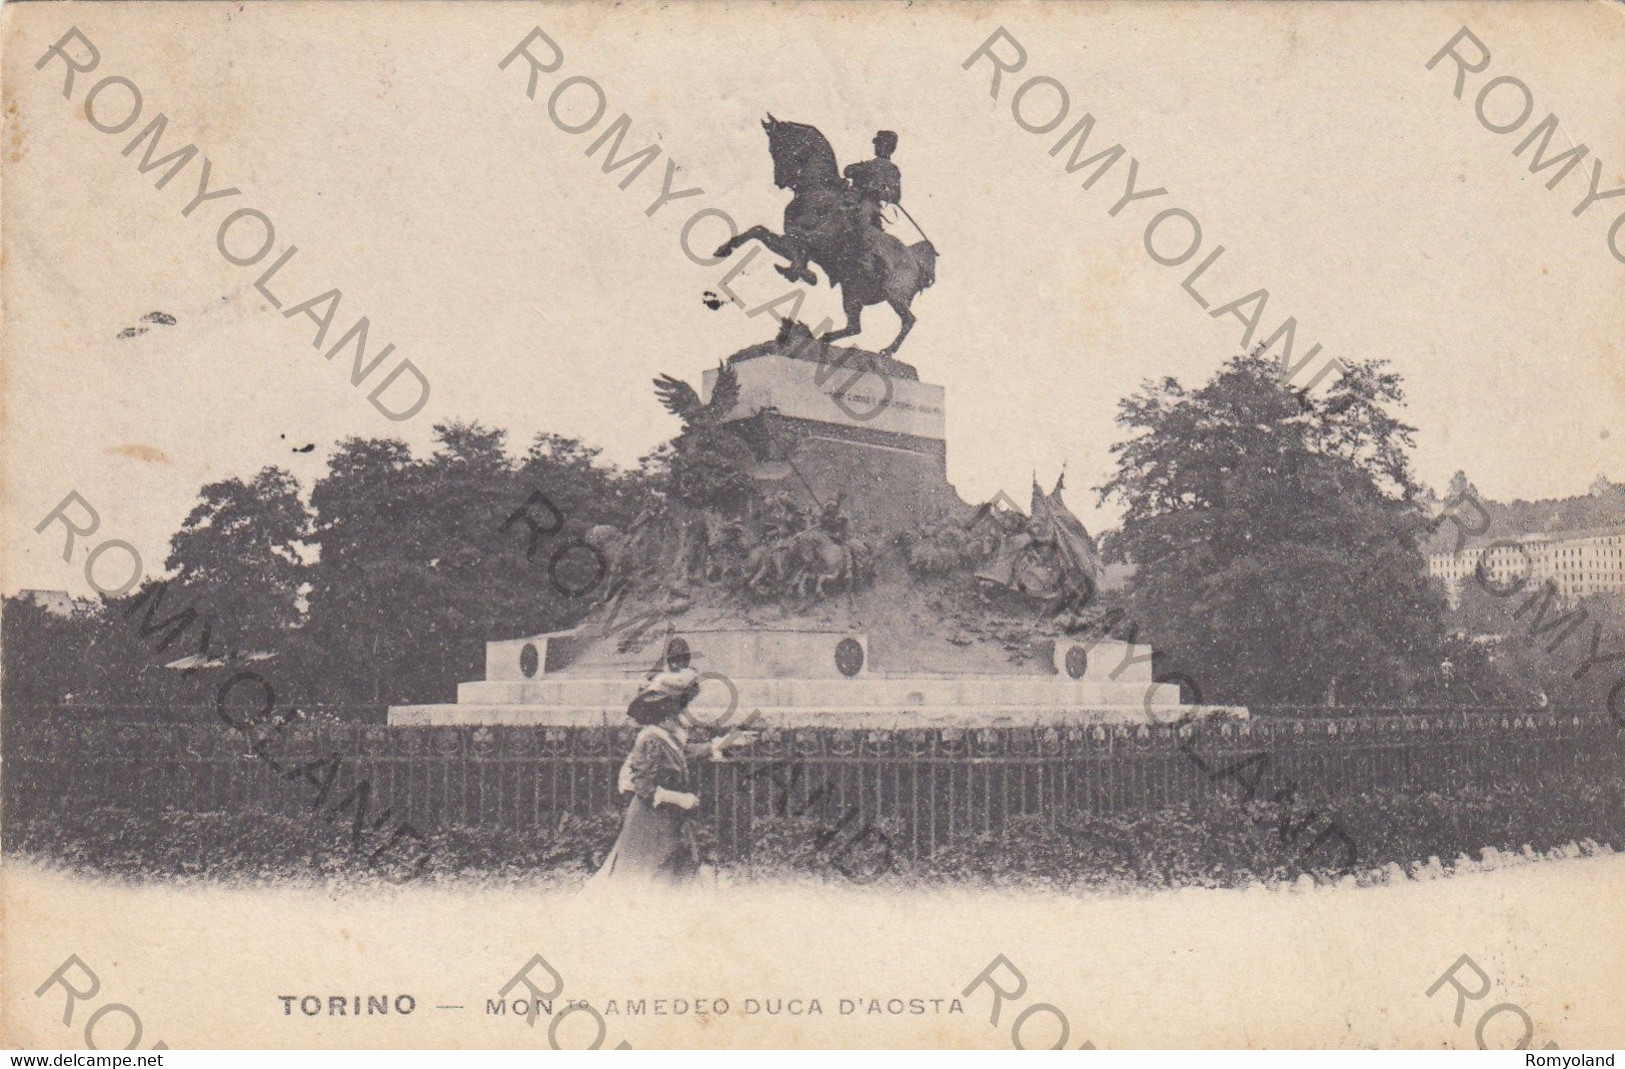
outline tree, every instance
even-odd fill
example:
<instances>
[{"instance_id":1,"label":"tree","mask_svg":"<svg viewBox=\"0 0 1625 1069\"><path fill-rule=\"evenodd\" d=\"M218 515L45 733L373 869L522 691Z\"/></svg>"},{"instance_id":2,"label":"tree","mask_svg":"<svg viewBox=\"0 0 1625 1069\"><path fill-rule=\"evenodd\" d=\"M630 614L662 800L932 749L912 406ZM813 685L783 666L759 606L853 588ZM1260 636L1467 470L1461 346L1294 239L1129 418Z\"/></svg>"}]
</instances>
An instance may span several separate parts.
<instances>
[{"instance_id":1,"label":"tree","mask_svg":"<svg viewBox=\"0 0 1625 1069\"><path fill-rule=\"evenodd\" d=\"M26 601L7 599L4 619L5 703L12 710L68 705L79 711L157 719L204 715L212 684L206 675L167 669L167 664L200 654L209 662L265 650L284 658L295 646L305 579L304 548L311 520L293 476L280 468L265 468L249 482L235 477L203 486L199 501L171 539L166 578L149 579L132 594L78 607L60 618Z\"/></svg>"},{"instance_id":2,"label":"tree","mask_svg":"<svg viewBox=\"0 0 1625 1069\"><path fill-rule=\"evenodd\" d=\"M85 651L98 630L105 625L99 605L59 615L28 597L5 597L0 615L0 646L5 656L4 672L0 676L0 703L5 707L7 724L16 726L38 710L86 700L94 689L94 671L100 662L86 657Z\"/></svg>"},{"instance_id":3,"label":"tree","mask_svg":"<svg viewBox=\"0 0 1625 1069\"><path fill-rule=\"evenodd\" d=\"M542 433L519 463L506 453L504 432L472 424L436 425L437 452L420 461L399 441L351 439L343 442L311 496L317 513L308 631L311 658L303 689L333 702L378 704L452 700L459 681L481 678L486 641L568 628L592 605L596 564L585 549L571 550L550 568L555 556L599 522L625 527L638 508L643 483L599 462L598 452L575 440Z\"/></svg>"},{"instance_id":4,"label":"tree","mask_svg":"<svg viewBox=\"0 0 1625 1069\"><path fill-rule=\"evenodd\" d=\"M162 718L183 705L204 707L217 680L212 674L168 670L164 665L204 651L211 660L264 650L277 655L271 676L280 707L441 701L454 699L457 683L482 677L486 641L573 627L603 593L609 575L586 546L585 536L596 525L630 526L668 474L657 461L626 473L600 461L599 451L570 438L540 433L521 460L507 454L505 433L470 422L436 425L437 452L419 459L399 440L350 438L340 443L305 507L291 474L269 467L250 481L231 479L209 484L171 542L168 580L152 580L128 597L103 602L61 620L31 602L7 599L3 616L5 704L99 706Z\"/></svg>"},{"instance_id":5,"label":"tree","mask_svg":"<svg viewBox=\"0 0 1625 1069\"><path fill-rule=\"evenodd\" d=\"M329 461L329 470L314 486L310 497L316 516L311 539L318 553L311 569L307 642L293 689L301 700L346 703L377 699L379 689L395 658L389 657L407 606L417 593L414 577L423 569L411 536L417 481L414 459L405 443L392 439L351 439L341 442Z\"/></svg>"},{"instance_id":6,"label":"tree","mask_svg":"<svg viewBox=\"0 0 1625 1069\"><path fill-rule=\"evenodd\" d=\"M301 619L300 604L306 577L302 546L310 534L311 520L296 479L284 469L267 466L250 483L235 477L203 486L199 500L172 538L166 568L173 574L167 600L192 603L208 615L212 646L225 652L286 651L289 633Z\"/></svg>"},{"instance_id":7,"label":"tree","mask_svg":"<svg viewBox=\"0 0 1625 1069\"><path fill-rule=\"evenodd\" d=\"M1476 688L1498 694L1498 703L1528 707L1545 705L1613 714L1625 704L1613 688L1621 680L1617 656L1625 643L1625 604L1617 595L1601 594L1581 599L1562 599L1548 582L1534 578L1497 584L1493 579L1472 575L1461 580L1459 604L1450 616L1465 645L1475 646L1494 678L1478 683Z\"/></svg>"},{"instance_id":8,"label":"tree","mask_svg":"<svg viewBox=\"0 0 1625 1069\"><path fill-rule=\"evenodd\" d=\"M1102 500L1115 497L1126 507L1116 548L1138 565L1127 595L1140 640L1152 643L1197 684L1205 701L1262 704L1346 703L1407 701L1437 689L1446 649L1443 596L1427 582L1422 549L1426 520L1409 463L1414 431L1388 411L1404 403L1399 379L1379 362L1356 364L1322 397L1312 397L1283 383L1276 363L1256 353L1231 360L1201 389L1189 391L1172 378L1149 384L1120 404L1118 423L1135 434L1114 446L1116 471L1100 490Z\"/></svg>"}]
</instances>

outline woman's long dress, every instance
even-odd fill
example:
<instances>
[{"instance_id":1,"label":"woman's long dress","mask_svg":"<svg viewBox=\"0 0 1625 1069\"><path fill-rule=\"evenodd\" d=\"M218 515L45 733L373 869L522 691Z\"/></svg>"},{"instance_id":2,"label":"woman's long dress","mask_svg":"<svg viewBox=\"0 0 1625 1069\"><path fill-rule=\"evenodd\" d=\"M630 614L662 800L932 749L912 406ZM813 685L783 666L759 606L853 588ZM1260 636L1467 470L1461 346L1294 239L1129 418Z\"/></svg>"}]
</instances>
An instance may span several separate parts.
<instances>
[{"instance_id":1,"label":"woman's long dress","mask_svg":"<svg viewBox=\"0 0 1625 1069\"><path fill-rule=\"evenodd\" d=\"M593 882L622 884L682 881L692 877L698 866L687 825L689 813L670 803L655 804L655 789L686 792L690 790L687 763L687 745L662 726L652 725L643 727L621 771L620 790L632 794L620 834Z\"/></svg>"}]
</instances>

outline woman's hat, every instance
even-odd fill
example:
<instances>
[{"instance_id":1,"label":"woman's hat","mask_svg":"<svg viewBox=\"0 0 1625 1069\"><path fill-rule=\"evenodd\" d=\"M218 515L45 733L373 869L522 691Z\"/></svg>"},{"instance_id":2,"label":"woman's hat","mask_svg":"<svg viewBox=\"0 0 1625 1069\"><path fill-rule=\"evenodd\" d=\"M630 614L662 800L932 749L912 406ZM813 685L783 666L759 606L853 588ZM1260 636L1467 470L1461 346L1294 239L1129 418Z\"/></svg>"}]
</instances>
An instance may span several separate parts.
<instances>
[{"instance_id":1,"label":"woman's hat","mask_svg":"<svg viewBox=\"0 0 1625 1069\"><path fill-rule=\"evenodd\" d=\"M628 716L640 724L656 723L682 711L699 692L699 673L691 667L664 671L643 682L628 709Z\"/></svg>"},{"instance_id":2,"label":"woman's hat","mask_svg":"<svg viewBox=\"0 0 1625 1069\"><path fill-rule=\"evenodd\" d=\"M645 682L640 688L639 695L652 694L677 698L691 697L699 689L699 673L692 666L679 669L663 671Z\"/></svg>"},{"instance_id":3,"label":"woman's hat","mask_svg":"<svg viewBox=\"0 0 1625 1069\"><path fill-rule=\"evenodd\" d=\"M641 725L657 724L680 712L683 708L678 699L652 691L642 691L632 700L627 709L627 715L635 722Z\"/></svg>"}]
</instances>

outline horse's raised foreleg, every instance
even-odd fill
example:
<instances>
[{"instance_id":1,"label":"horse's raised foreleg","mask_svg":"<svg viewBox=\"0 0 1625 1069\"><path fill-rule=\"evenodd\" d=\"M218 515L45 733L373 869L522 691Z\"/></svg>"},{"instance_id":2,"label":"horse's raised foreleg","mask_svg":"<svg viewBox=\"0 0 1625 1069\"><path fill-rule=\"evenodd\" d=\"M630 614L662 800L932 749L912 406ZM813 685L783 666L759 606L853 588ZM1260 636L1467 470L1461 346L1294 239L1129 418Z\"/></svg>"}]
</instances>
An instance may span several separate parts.
<instances>
[{"instance_id":1,"label":"horse's raised foreleg","mask_svg":"<svg viewBox=\"0 0 1625 1069\"><path fill-rule=\"evenodd\" d=\"M758 224L741 233L719 246L713 255L719 258L726 257L743 245L753 240L759 242L771 252L789 262L788 266L781 266L776 269L791 281L802 281L816 285L817 279L807 268L808 252L803 243L786 235L780 235Z\"/></svg>"},{"instance_id":2,"label":"horse's raised foreleg","mask_svg":"<svg viewBox=\"0 0 1625 1069\"><path fill-rule=\"evenodd\" d=\"M763 243L771 252L790 262L786 265L776 266L776 270L788 280L792 282L804 282L809 285L816 285L818 280L808 267L809 250L804 242L788 235L769 235L777 240L763 240Z\"/></svg>"},{"instance_id":3,"label":"horse's raised foreleg","mask_svg":"<svg viewBox=\"0 0 1625 1069\"><path fill-rule=\"evenodd\" d=\"M776 236L764 226L758 225L736 235L718 247L712 255L719 258L729 256L737 249L752 240L761 241L764 245L768 243L768 239Z\"/></svg>"}]
</instances>

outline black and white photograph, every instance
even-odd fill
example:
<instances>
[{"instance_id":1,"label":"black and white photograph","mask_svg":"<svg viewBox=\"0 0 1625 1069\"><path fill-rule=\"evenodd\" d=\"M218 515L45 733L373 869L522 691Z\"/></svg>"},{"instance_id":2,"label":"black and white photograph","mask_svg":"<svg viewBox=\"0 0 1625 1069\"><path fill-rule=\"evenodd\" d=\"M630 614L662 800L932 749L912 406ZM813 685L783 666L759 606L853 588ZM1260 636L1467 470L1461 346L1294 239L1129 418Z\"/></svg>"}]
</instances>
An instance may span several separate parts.
<instances>
[{"instance_id":1,"label":"black and white photograph","mask_svg":"<svg viewBox=\"0 0 1625 1069\"><path fill-rule=\"evenodd\" d=\"M4 518L0 562L0 1046L19 1052L251 1052L646 1049L1516 1051L1517 1066L1611 1066L1625 1023L1625 7L1617 2L549 2L39 2L5 4L0 180Z\"/></svg>"}]
</instances>

